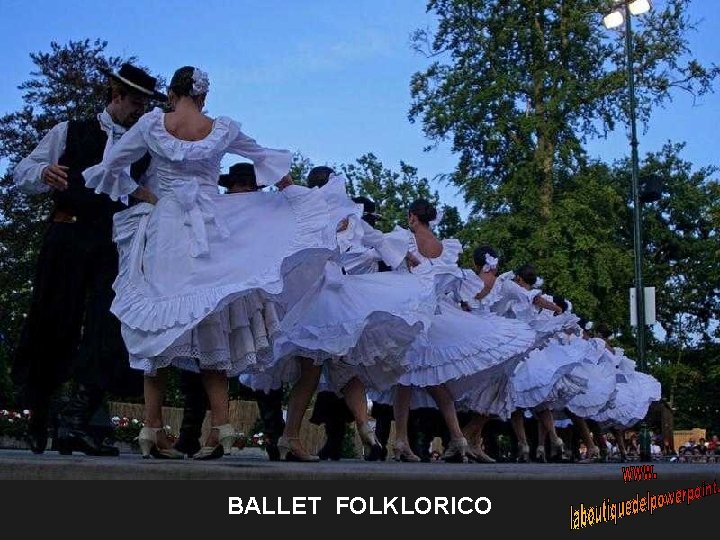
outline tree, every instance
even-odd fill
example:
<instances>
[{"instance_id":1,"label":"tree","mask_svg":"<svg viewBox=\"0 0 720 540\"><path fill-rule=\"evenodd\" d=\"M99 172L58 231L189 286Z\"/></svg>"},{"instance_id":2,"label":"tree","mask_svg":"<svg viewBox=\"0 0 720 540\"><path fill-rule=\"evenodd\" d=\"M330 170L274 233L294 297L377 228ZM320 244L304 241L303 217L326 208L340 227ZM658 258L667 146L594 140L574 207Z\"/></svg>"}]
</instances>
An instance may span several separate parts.
<instances>
[{"instance_id":1,"label":"tree","mask_svg":"<svg viewBox=\"0 0 720 540\"><path fill-rule=\"evenodd\" d=\"M426 70L413 75L410 86L413 102L409 113L410 121L421 121L425 133L433 142L451 138L453 150L460 155L459 165L451 178L462 190L475 211L487 217L520 211L537 218L539 227L551 220L557 186L586 162L582 144L587 137L605 134L626 117L626 68L621 35L604 30L598 15L609 7L604 0L528 0L512 2L501 0L429 0L426 8L438 17L437 29L416 31L413 40L414 47L435 60ZM676 87L700 96L712 90L712 82L720 71L716 65L706 68L690 57L686 34L694 27L685 14L690 0L667 0L664 5L639 19L641 27L634 33L638 114L641 121L648 120L652 106L666 103Z\"/></svg>"},{"instance_id":2,"label":"tree","mask_svg":"<svg viewBox=\"0 0 720 540\"><path fill-rule=\"evenodd\" d=\"M9 166L0 180L0 333L5 336L8 350L14 347L28 306L37 251L48 214L50 201L48 196L27 197L12 184L12 169L20 159L30 153L47 131L55 124L63 120L92 117L105 106L107 82L106 72L115 70L124 62L135 62L135 57L123 58L106 55L107 42L97 40L71 41L64 45L52 41L49 52L30 53L35 68L28 80L18 85L24 104L20 110L0 116L0 159L6 160ZM7 369L0 365L0 370Z\"/></svg>"},{"instance_id":3,"label":"tree","mask_svg":"<svg viewBox=\"0 0 720 540\"><path fill-rule=\"evenodd\" d=\"M350 182L349 191L354 195L364 195L375 201L379 212L384 217L376 226L387 233L397 225L407 227L407 216L408 208L413 201L420 198L426 199L437 207L440 205L438 193L431 190L429 182L426 178L419 178L417 169L403 162L400 163L400 171L396 172L386 168L374 154L368 153L357 159L355 163L342 166L342 170ZM446 225L440 224L439 233L456 232L458 228L459 214L456 208L447 206L443 208L450 221L443 221Z\"/></svg>"}]
</instances>

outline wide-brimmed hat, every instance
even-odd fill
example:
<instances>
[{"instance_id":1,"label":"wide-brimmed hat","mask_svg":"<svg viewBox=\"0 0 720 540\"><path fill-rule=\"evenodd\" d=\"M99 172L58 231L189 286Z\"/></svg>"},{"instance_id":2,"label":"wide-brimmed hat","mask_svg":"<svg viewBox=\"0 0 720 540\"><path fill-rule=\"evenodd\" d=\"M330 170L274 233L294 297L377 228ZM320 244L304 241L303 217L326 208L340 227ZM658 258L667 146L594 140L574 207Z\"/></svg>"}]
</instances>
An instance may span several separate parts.
<instances>
[{"instance_id":1,"label":"wide-brimmed hat","mask_svg":"<svg viewBox=\"0 0 720 540\"><path fill-rule=\"evenodd\" d=\"M376 213L376 203L367 197L363 196L357 196L352 199L355 203L363 205L363 220L374 222L382 218L382 214Z\"/></svg>"},{"instance_id":2,"label":"wide-brimmed hat","mask_svg":"<svg viewBox=\"0 0 720 540\"><path fill-rule=\"evenodd\" d=\"M258 186L256 182L256 176L254 166L252 163L238 163L231 166L227 174L223 174L219 176L218 184L223 187L230 189L235 184L241 183L258 190Z\"/></svg>"},{"instance_id":3,"label":"wide-brimmed hat","mask_svg":"<svg viewBox=\"0 0 720 540\"><path fill-rule=\"evenodd\" d=\"M158 101L167 101L167 96L161 93L156 90L157 80L142 69L127 63L123 63L117 73L108 72L107 75L113 79L123 84L132 90L152 98Z\"/></svg>"}]
</instances>

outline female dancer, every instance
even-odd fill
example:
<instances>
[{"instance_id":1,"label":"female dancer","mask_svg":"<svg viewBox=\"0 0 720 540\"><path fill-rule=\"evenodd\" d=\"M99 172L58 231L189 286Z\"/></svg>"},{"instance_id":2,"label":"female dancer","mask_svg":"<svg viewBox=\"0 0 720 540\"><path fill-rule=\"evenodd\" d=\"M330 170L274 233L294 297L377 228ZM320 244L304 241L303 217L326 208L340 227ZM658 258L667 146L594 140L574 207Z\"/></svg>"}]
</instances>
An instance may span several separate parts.
<instances>
[{"instance_id":1,"label":"female dancer","mask_svg":"<svg viewBox=\"0 0 720 540\"><path fill-rule=\"evenodd\" d=\"M213 424L210 436L196 458L216 457L233 443L234 431L228 420L227 376L272 364L272 353L254 346L267 331L255 333L258 323L267 327L275 325L271 312L259 319L253 316L264 298L282 302L287 279L292 279L296 288L314 282L334 248L338 213L332 211L320 192L289 184L290 152L263 148L241 131L239 125L228 117L208 118L203 112L209 87L207 74L189 65L175 71L169 86L169 99L174 111L165 115L159 108L147 114L114 145L102 163L83 172L87 186L116 198L132 196L143 202L115 216L115 238L121 256L112 311L120 320L132 367L145 371L145 426L139 438L143 456L178 457L163 432L162 408L165 378L163 368L173 366L200 372L210 403ZM256 192L239 195L220 195L217 186L220 161L225 153L235 153L254 161L258 185L276 184L284 190L279 193ZM152 159L145 187L140 187L124 173L126 166L148 152ZM347 207L346 216L357 211Z\"/></svg>"}]
</instances>

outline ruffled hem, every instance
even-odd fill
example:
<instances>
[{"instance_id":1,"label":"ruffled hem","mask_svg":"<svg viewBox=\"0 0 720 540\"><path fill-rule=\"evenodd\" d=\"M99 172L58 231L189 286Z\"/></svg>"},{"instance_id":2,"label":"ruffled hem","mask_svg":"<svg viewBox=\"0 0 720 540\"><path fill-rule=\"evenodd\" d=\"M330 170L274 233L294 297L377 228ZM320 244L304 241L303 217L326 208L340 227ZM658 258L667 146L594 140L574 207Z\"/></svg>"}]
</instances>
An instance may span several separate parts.
<instances>
[{"instance_id":1,"label":"ruffled hem","mask_svg":"<svg viewBox=\"0 0 720 540\"><path fill-rule=\"evenodd\" d=\"M340 395L343 389L351 379L358 378L363 384L366 390L379 391L387 390L397 383L398 379L405 369L402 365L396 364L387 364L380 369L381 366L368 366L354 365L346 363L341 360L330 361L325 364L326 377L325 384L325 389Z\"/></svg>"},{"instance_id":2,"label":"ruffled hem","mask_svg":"<svg viewBox=\"0 0 720 540\"><path fill-rule=\"evenodd\" d=\"M411 368L400 380L401 384L425 387L441 384L464 377L480 376L488 370L526 353L533 344L534 335L525 325L493 315L471 315L454 308L445 308L444 313L436 317L450 316L449 320L438 319L440 326L432 329L430 336L423 336L409 352L408 357ZM462 343L448 344L433 343L432 334L443 334L442 325L447 324L455 325L461 322L455 318L461 316L469 329Z\"/></svg>"},{"instance_id":3,"label":"ruffled hem","mask_svg":"<svg viewBox=\"0 0 720 540\"><path fill-rule=\"evenodd\" d=\"M374 312L363 320L351 323L347 322L323 327L295 327L291 334L281 333L275 341L275 356L279 358L289 356L300 356L311 358L319 363L328 360L341 360L348 365L381 367L386 366L407 366L406 353L424 329L424 322L418 318L416 311L398 315L385 312Z\"/></svg>"},{"instance_id":4,"label":"ruffled hem","mask_svg":"<svg viewBox=\"0 0 720 540\"><path fill-rule=\"evenodd\" d=\"M426 389L419 387L413 387L412 390L409 410L426 409L438 409L437 405ZM375 403L393 406L395 395L397 389L397 385L395 385L386 390L368 393L368 397Z\"/></svg>"},{"instance_id":5,"label":"ruffled hem","mask_svg":"<svg viewBox=\"0 0 720 540\"><path fill-rule=\"evenodd\" d=\"M172 366L193 371L202 370L221 370L227 372L228 376L236 376L249 370L262 371L271 366L274 360L272 353L272 341L279 331L279 321L274 304L263 301L259 294L252 294L231 303L222 310L216 312L182 335L160 355L131 362L132 367L143 370L148 374L153 374L157 369Z\"/></svg>"},{"instance_id":6,"label":"ruffled hem","mask_svg":"<svg viewBox=\"0 0 720 540\"><path fill-rule=\"evenodd\" d=\"M520 393L513 392L512 402L515 404L516 408L531 409L538 411L549 409L564 408L570 400L587 389L587 380L569 373L564 376L559 378L549 385L526 390Z\"/></svg>"}]
</instances>

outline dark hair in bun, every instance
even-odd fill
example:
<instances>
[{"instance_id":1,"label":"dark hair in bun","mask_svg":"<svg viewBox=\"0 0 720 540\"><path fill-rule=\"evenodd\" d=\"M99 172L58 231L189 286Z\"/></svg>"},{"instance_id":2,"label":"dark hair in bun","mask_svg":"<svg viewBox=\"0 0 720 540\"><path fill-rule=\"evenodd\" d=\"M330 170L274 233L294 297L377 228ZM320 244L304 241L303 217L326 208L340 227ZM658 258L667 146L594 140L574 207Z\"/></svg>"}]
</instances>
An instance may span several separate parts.
<instances>
[{"instance_id":1,"label":"dark hair in bun","mask_svg":"<svg viewBox=\"0 0 720 540\"><path fill-rule=\"evenodd\" d=\"M420 222L426 225L437 218L437 211L434 205L433 205L428 201L424 199L416 199L409 207L408 211L417 217Z\"/></svg>"},{"instance_id":2,"label":"dark hair in bun","mask_svg":"<svg viewBox=\"0 0 720 540\"><path fill-rule=\"evenodd\" d=\"M532 265L528 264L524 264L514 273L531 287L534 286L537 281L537 274L535 269Z\"/></svg>"},{"instance_id":3,"label":"dark hair in bun","mask_svg":"<svg viewBox=\"0 0 720 540\"><path fill-rule=\"evenodd\" d=\"M172 78L168 87L168 90L173 92L177 97L190 96L193 88L193 76L195 68L192 66L185 66L176 70Z\"/></svg>"},{"instance_id":4,"label":"dark hair in bun","mask_svg":"<svg viewBox=\"0 0 720 540\"><path fill-rule=\"evenodd\" d=\"M487 245L483 245L476 248L473 253L473 260L476 266L483 267L486 263L486 255L490 255L490 257L494 258L498 258L496 251L491 247Z\"/></svg>"}]
</instances>

